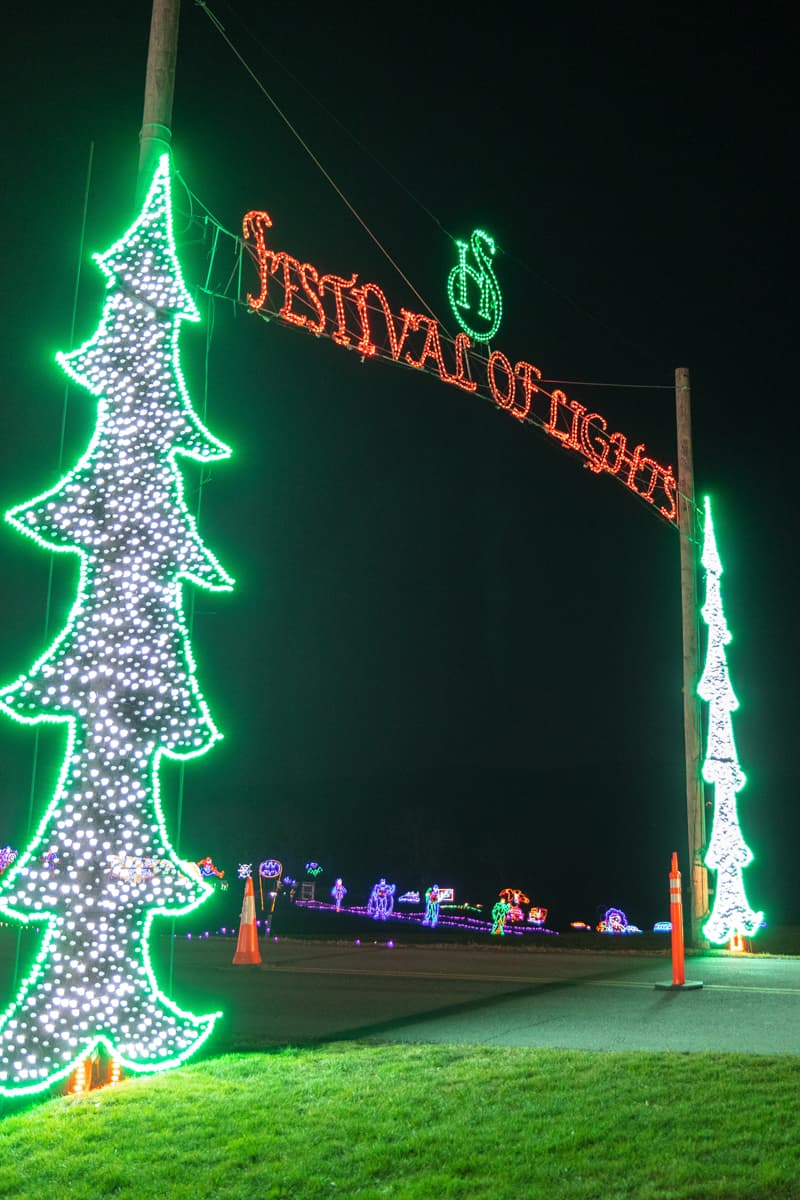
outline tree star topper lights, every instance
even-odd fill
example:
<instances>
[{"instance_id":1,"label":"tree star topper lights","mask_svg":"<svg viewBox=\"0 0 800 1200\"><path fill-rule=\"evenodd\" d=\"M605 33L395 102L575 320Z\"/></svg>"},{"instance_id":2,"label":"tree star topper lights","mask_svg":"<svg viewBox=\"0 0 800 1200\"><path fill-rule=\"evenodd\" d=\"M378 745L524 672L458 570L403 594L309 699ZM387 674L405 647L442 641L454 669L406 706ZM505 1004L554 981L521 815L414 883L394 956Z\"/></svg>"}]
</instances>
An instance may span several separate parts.
<instances>
[{"instance_id":1,"label":"tree star topper lights","mask_svg":"<svg viewBox=\"0 0 800 1200\"><path fill-rule=\"evenodd\" d=\"M98 400L97 423L87 450L56 487L7 513L7 521L45 548L81 556L77 595L66 626L28 672L0 692L0 708L21 723L62 722L67 726L66 751L55 793L29 845L0 881L0 908L16 919L46 926L36 961L0 1020L0 1093L37 1093L68 1074L100 1044L132 1072L151 1072L176 1066L196 1052L209 1036L219 1012L197 1017L179 1008L158 988L147 942L156 915L188 913L213 893L194 865L178 859L168 839L159 794L160 758L188 759L205 753L220 736L199 689L181 601L184 580L214 591L231 590L232 581L203 543L184 501L178 456L206 462L228 457L231 450L211 435L193 411L179 363L178 341L182 321L199 321L199 313L184 284L173 241L169 160L163 155L140 214L123 238L95 258L108 284L97 333L79 349L56 357L66 374ZM132 860L162 864L158 871L109 871L109 863Z\"/></svg>"}]
</instances>

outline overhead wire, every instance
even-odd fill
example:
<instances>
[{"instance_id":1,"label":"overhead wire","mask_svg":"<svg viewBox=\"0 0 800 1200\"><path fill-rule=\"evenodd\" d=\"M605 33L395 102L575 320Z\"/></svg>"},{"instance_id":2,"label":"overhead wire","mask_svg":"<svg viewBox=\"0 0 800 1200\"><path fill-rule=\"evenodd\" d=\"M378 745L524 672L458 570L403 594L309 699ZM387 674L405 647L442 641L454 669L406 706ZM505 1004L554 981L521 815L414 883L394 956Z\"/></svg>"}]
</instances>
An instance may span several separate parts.
<instances>
[{"instance_id":1,"label":"overhead wire","mask_svg":"<svg viewBox=\"0 0 800 1200\"><path fill-rule=\"evenodd\" d=\"M353 205L278 104L233 42L219 19L211 10L205 0L195 0L196 5L203 10L222 39L332 188L383 255L430 315L438 324L451 342L456 340ZM296 81L316 104L405 192L448 237L452 237L440 220L358 140L346 126L303 84L245 27L246 34L280 66L288 76ZM226 229L181 178L191 200L204 210L205 220L213 223L216 231L211 256L215 256L219 232L226 234L236 244L239 279L241 284L241 263L244 250L252 255L252 248L239 236ZM534 275L573 306L577 312L600 325L629 345L636 345L629 339L624 338L604 321L584 308L522 260L498 247L510 260ZM537 382L565 386L600 387L635 390L674 391L672 385L617 383L542 379ZM242 300L240 285L235 299L227 293L237 267L232 268L223 294L210 287L213 262L209 261L206 285L201 290L252 311ZM262 310L257 314L265 320L281 316L276 310L268 314ZM693 499L678 493L678 497L687 501L700 513ZM535 420L526 417L525 423L538 424ZM539 388L545 395L552 396L543 388Z\"/></svg>"},{"instance_id":2,"label":"overhead wire","mask_svg":"<svg viewBox=\"0 0 800 1200\"><path fill-rule=\"evenodd\" d=\"M402 180L366 145L352 131L281 59L277 57L249 27L241 16L227 0L220 0L236 19L246 35L260 51L268 57L351 141L369 159L408 197L452 243L458 239L406 183ZM646 356L649 352L635 340L624 334L597 314L581 304L572 296L518 255L509 251L495 239L496 250L516 266L535 278L586 320L595 324L614 336L620 343L635 349ZM205 9L217 28L224 32L222 26L208 9L206 0L195 0L196 5ZM280 111L259 81L259 86L273 105ZM252 78L256 78L254 72L247 68ZM431 315L436 315L431 308L426 306ZM447 328L438 316L440 326ZM400 272L402 278L408 283L407 277ZM224 34L230 46L231 40ZM424 305L424 300L415 292ZM387 255L393 266L394 261ZM287 122L294 133L293 127Z\"/></svg>"},{"instance_id":3,"label":"overhead wire","mask_svg":"<svg viewBox=\"0 0 800 1200\"><path fill-rule=\"evenodd\" d=\"M373 242L431 316L442 324L437 315L354 206L268 91L262 82L233 43L222 25L209 8L205 0L195 0L196 4L205 12L222 38L283 122L296 138L320 172Z\"/></svg>"}]
</instances>

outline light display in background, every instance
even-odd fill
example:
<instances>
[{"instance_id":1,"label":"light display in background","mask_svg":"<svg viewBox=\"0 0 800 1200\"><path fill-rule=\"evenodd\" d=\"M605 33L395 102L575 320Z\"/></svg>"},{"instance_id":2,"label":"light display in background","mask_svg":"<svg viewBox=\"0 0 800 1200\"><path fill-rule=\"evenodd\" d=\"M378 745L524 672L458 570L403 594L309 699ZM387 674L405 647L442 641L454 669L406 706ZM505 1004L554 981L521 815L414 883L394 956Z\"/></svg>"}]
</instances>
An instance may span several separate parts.
<instances>
[{"instance_id":1,"label":"light display in background","mask_svg":"<svg viewBox=\"0 0 800 1200\"><path fill-rule=\"evenodd\" d=\"M0 850L0 874L3 874L7 869L18 857L18 852L9 845L5 845Z\"/></svg>"},{"instance_id":2,"label":"light display in background","mask_svg":"<svg viewBox=\"0 0 800 1200\"><path fill-rule=\"evenodd\" d=\"M509 904L509 911L505 920L515 923L522 922L526 919L524 910L522 906L530 904L530 899L521 889L506 887L499 894L499 898Z\"/></svg>"},{"instance_id":3,"label":"light display in background","mask_svg":"<svg viewBox=\"0 0 800 1200\"><path fill-rule=\"evenodd\" d=\"M305 864L306 873L313 878L319 877L323 870L322 866L315 861L310 861Z\"/></svg>"},{"instance_id":4,"label":"light display in background","mask_svg":"<svg viewBox=\"0 0 800 1200\"><path fill-rule=\"evenodd\" d=\"M440 904L442 898L438 884L433 884L425 891L426 908L422 924L427 925L433 928L438 924Z\"/></svg>"},{"instance_id":5,"label":"light display in background","mask_svg":"<svg viewBox=\"0 0 800 1200\"><path fill-rule=\"evenodd\" d=\"M447 289L450 305L454 315L466 334L476 342L489 342L499 328L502 318L502 298L498 282L491 262L496 252L496 245L493 238L483 230L477 228L471 235L468 243L457 239L458 263L452 269L448 277ZM478 324L468 325L465 314L473 312L478 319ZM468 252L472 255L475 265L467 262Z\"/></svg>"},{"instance_id":6,"label":"light display in background","mask_svg":"<svg viewBox=\"0 0 800 1200\"><path fill-rule=\"evenodd\" d=\"M331 890L331 895L335 903L335 907L337 912L341 911L342 903L346 894L348 889L343 884L342 878L337 878Z\"/></svg>"},{"instance_id":7,"label":"light display in background","mask_svg":"<svg viewBox=\"0 0 800 1200\"><path fill-rule=\"evenodd\" d=\"M183 1011L160 991L149 954L149 934L155 916L189 913L213 892L194 863L180 861L168 841L159 795L160 758L187 759L204 754L220 736L200 691L181 600L184 580L214 591L230 590L233 582L203 543L184 501L179 456L206 463L228 457L230 450L208 432L193 410L180 368L178 344L182 321L199 321L199 313L184 284L173 241L169 160L162 156L140 215L124 236L95 260L107 279L107 292L96 334L76 351L56 356L65 373L97 400L97 421L89 445L77 464L51 490L9 511L7 521L43 548L81 556L77 595L65 627L28 671L0 693L0 709L22 723L54 722L66 725L66 750L55 792L30 843L0 880L0 907L16 920L45 927L33 966L0 1019L0 1092L37 1093L68 1074L98 1047L131 1071L146 1073L176 1066L196 1052L209 1036L219 1013L196 1016Z\"/></svg>"},{"instance_id":8,"label":"light display in background","mask_svg":"<svg viewBox=\"0 0 800 1200\"><path fill-rule=\"evenodd\" d=\"M386 920L393 913L394 897L396 885L387 883L386 879L382 877L373 887L367 905L367 915L376 920Z\"/></svg>"},{"instance_id":9,"label":"light display in background","mask_svg":"<svg viewBox=\"0 0 800 1200\"><path fill-rule=\"evenodd\" d=\"M547 918L548 910L546 907L538 906L532 906L528 915L528 922L538 927L543 926Z\"/></svg>"},{"instance_id":10,"label":"light display in background","mask_svg":"<svg viewBox=\"0 0 800 1200\"><path fill-rule=\"evenodd\" d=\"M605 911L603 919L597 925L597 932L612 935L633 934L642 933L641 929L635 925L629 923L626 914L620 909L612 907Z\"/></svg>"},{"instance_id":11,"label":"light display in background","mask_svg":"<svg viewBox=\"0 0 800 1200\"><path fill-rule=\"evenodd\" d=\"M237 870L238 878L243 880L252 877L253 863L240 863Z\"/></svg>"},{"instance_id":12,"label":"light display in background","mask_svg":"<svg viewBox=\"0 0 800 1200\"><path fill-rule=\"evenodd\" d=\"M704 861L706 865L717 872L713 909L703 928L704 935L711 943L720 944L734 940L736 935L751 937L761 926L763 913L752 910L745 893L742 872L754 856L742 837L735 794L745 786L746 777L739 764L734 740L731 715L739 706L731 684L725 649L731 639L723 609L721 594L721 577L723 570L717 548L712 519L710 498L706 496L704 542L701 562L705 572L706 594L702 617L708 628L705 666L697 689L698 693L709 705L703 778L714 787L714 805L711 837Z\"/></svg>"},{"instance_id":13,"label":"light display in background","mask_svg":"<svg viewBox=\"0 0 800 1200\"><path fill-rule=\"evenodd\" d=\"M224 878L225 870L219 870L215 865L211 856L207 856L197 862L201 875L205 878L215 877L220 879Z\"/></svg>"},{"instance_id":14,"label":"light display in background","mask_svg":"<svg viewBox=\"0 0 800 1200\"><path fill-rule=\"evenodd\" d=\"M505 934L505 926L507 918L512 906L507 900L499 899L493 906L491 915L493 924L492 925L491 934L501 936Z\"/></svg>"},{"instance_id":15,"label":"light display in background","mask_svg":"<svg viewBox=\"0 0 800 1200\"><path fill-rule=\"evenodd\" d=\"M411 890L405 892L398 897L398 903L405 904L420 904L420 893L416 890Z\"/></svg>"}]
</instances>

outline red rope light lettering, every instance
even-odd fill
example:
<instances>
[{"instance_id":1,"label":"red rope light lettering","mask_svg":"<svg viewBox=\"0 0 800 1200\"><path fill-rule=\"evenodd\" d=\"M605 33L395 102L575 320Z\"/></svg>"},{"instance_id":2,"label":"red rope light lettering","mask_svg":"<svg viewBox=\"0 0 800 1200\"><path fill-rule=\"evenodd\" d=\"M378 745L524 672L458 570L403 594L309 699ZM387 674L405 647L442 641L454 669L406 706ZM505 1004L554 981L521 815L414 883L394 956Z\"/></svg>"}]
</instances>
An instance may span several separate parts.
<instances>
[{"instance_id":1,"label":"red rope light lettering","mask_svg":"<svg viewBox=\"0 0 800 1200\"><path fill-rule=\"evenodd\" d=\"M514 403L516 387L516 380L514 371L508 358L500 351L493 351L490 356L487 367L487 376L491 393L496 404L503 409L512 410ZM506 390L504 394L498 387L495 377L496 368L498 364L505 373L506 377Z\"/></svg>"},{"instance_id":2,"label":"red rope light lettering","mask_svg":"<svg viewBox=\"0 0 800 1200\"><path fill-rule=\"evenodd\" d=\"M646 454L644 442L629 450L627 437L619 432L609 433L606 419L556 388L550 395L540 387L541 370L523 359L513 366L505 354L497 350L473 364L470 358L471 340L463 331L452 342L433 317L402 308L396 317L380 285L369 282L355 286L359 276L322 275L314 265L266 247L266 230L273 225L267 212L251 209L243 219L244 240L259 272L260 290L258 296L247 293L248 306L260 312L268 302L269 276L278 276L284 292L282 307L273 310L280 319L319 335L326 331L326 310L322 300L326 293L334 294L335 326L330 336L337 345L352 346L363 357L385 356L420 370L435 370L442 381L469 392L488 393L495 404L518 420L537 424L566 448L581 455L591 472L614 475L630 490L651 505L670 523L677 522L677 483L671 466L664 467ZM453 348L455 372L447 371L442 342ZM382 315L385 337L376 343L375 314ZM358 319L359 339L348 327L348 314L353 322L353 305ZM534 412L534 396L548 397L538 406L545 411ZM481 366L482 380L472 378L474 365ZM414 339L414 349L409 343L410 335L424 332L424 339ZM304 306L313 316L302 312Z\"/></svg>"},{"instance_id":3,"label":"red rope light lettering","mask_svg":"<svg viewBox=\"0 0 800 1200\"><path fill-rule=\"evenodd\" d=\"M349 280L341 276L333 274L328 274L319 279L319 297L323 296L327 286L333 291L335 298L337 327L332 336L332 340L338 344L344 346L350 345L351 340L346 329L346 317L343 299L343 292L352 288L358 278L357 274L353 274Z\"/></svg>"},{"instance_id":4,"label":"red rope light lettering","mask_svg":"<svg viewBox=\"0 0 800 1200\"><path fill-rule=\"evenodd\" d=\"M299 277L300 271L300 262L286 253L282 252L274 257L270 269L270 273L274 273L282 266L283 272L284 302L279 312L280 316L290 323L303 327L307 326L308 319L292 310L292 297L300 291L299 284L292 282L292 274L293 270Z\"/></svg>"},{"instance_id":5,"label":"red rope light lettering","mask_svg":"<svg viewBox=\"0 0 800 1200\"><path fill-rule=\"evenodd\" d=\"M427 358L432 358L436 364L440 379L470 392L474 391L477 385L463 376L465 351L471 344L469 338L463 333L458 335L454 346L456 357L456 374L449 374L445 366L441 346L438 322L434 318L419 314L413 314L402 308L404 319L403 339L409 329L416 332L422 323L427 329L424 345L418 358L414 359L410 351L405 352L404 361L415 368L424 369Z\"/></svg>"},{"instance_id":6,"label":"red rope light lettering","mask_svg":"<svg viewBox=\"0 0 800 1200\"><path fill-rule=\"evenodd\" d=\"M580 437L580 449L587 460L587 465L592 472L597 473L607 469L607 463L609 448L609 442L606 436L607 422L599 413L590 413L585 415L581 424ZM595 444L591 439L592 432L590 427L595 422L599 428L593 436L600 441L602 452L598 450Z\"/></svg>"},{"instance_id":7,"label":"red rope light lettering","mask_svg":"<svg viewBox=\"0 0 800 1200\"><path fill-rule=\"evenodd\" d=\"M355 349L364 356L374 356L377 351L377 347L372 340L369 315L370 309L367 300L368 295L373 294L378 301L384 315L387 333L389 339L391 357L396 363L402 347L398 342L395 322L384 293L378 285L371 283L367 283L352 289L351 295L357 305L361 322L362 336Z\"/></svg>"},{"instance_id":8,"label":"red rope light lettering","mask_svg":"<svg viewBox=\"0 0 800 1200\"><path fill-rule=\"evenodd\" d=\"M265 211L251 210L243 217L243 237L246 244L252 236L256 241L255 248L261 288L259 295L256 299L248 292L247 297L247 302L254 311L259 311L267 300L269 271L267 265L267 251L265 243L264 229L272 226L271 218Z\"/></svg>"},{"instance_id":9,"label":"red rope light lettering","mask_svg":"<svg viewBox=\"0 0 800 1200\"><path fill-rule=\"evenodd\" d=\"M566 449L579 450L580 445L578 436L581 418L586 411L586 407L575 401L570 401L563 391L557 389L551 394L550 417L549 423L545 427L547 433L564 443ZM572 415L567 428L559 428L559 422L562 416L566 416L564 409L568 410Z\"/></svg>"},{"instance_id":10,"label":"red rope light lettering","mask_svg":"<svg viewBox=\"0 0 800 1200\"><path fill-rule=\"evenodd\" d=\"M663 488L667 501L667 505L660 506L658 511L670 522L675 522L678 516L677 499L677 483L671 465L669 467L660 469L663 475Z\"/></svg>"},{"instance_id":11,"label":"red rope light lettering","mask_svg":"<svg viewBox=\"0 0 800 1200\"><path fill-rule=\"evenodd\" d=\"M415 359L409 350L404 356L404 361L418 369L423 369L428 358L433 359L436 364L440 379L446 379L446 372L444 366L438 332L438 324L433 318L420 314L413 314L402 308L401 313L408 322L408 328L415 332L419 330L421 323L427 330L424 345L419 358Z\"/></svg>"},{"instance_id":12,"label":"red rope light lettering","mask_svg":"<svg viewBox=\"0 0 800 1200\"><path fill-rule=\"evenodd\" d=\"M541 371L532 364L522 360L515 365L514 372L520 380L524 394L524 403L523 407L515 406L510 409L511 414L521 421L526 419L530 413L532 396L540 391L533 382L534 375L537 380L541 380Z\"/></svg>"},{"instance_id":13,"label":"red rope light lettering","mask_svg":"<svg viewBox=\"0 0 800 1200\"><path fill-rule=\"evenodd\" d=\"M469 363L468 352L471 346L470 338L463 332L457 335L454 345L456 365L455 375L447 377L446 381L470 393L474 393L477 388L477 382L467 377L466 373Z\"/></svg>"}]
</instances>

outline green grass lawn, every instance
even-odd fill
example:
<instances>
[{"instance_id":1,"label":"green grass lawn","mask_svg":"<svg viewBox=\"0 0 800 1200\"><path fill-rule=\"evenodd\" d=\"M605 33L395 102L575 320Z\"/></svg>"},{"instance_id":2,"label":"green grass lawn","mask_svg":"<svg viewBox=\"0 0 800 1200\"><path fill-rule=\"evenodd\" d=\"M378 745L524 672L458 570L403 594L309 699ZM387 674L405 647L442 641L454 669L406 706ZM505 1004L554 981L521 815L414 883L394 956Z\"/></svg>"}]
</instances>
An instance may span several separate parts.
<instances>
[{"instance_id":1,"label":"green grass lawn","mask_svg":"<svg viewBox=\"0 0 800 1200\"><path fill-rule=\"evenodd\" d=\"M63 1097L30 1105L0 1122L0 1197L96 1200L117 1196L139 1200L379 1200L619 1200L697 1200L785 1200L800 1197L800 1058L759 1056L572 1052L549 1050L339 1043L318 1047L218 1057L155 1077L135 1078L77 1099Z\"/></svg>"}]
</instances>

